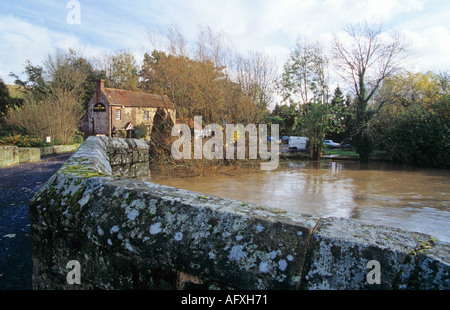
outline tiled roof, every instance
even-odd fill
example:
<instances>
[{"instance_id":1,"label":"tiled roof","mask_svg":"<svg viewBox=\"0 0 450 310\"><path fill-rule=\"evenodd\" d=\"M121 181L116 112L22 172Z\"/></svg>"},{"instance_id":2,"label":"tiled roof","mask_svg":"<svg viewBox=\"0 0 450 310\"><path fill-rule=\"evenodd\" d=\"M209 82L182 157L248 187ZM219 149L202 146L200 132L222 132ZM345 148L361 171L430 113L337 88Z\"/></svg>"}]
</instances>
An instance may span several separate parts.
<instances>
[{"instance_id":1,"label":"tiled roof","mask_svg":"<svg viewBox=\"0 0 450 310\"><path fill-rule=\"evenodd\" d=\"M126 106L141 107L162 108L166 108L175 109L174 104L170 101L168 97L164 95L164 96L142 92L136 91L130 91L118 89L108 88L103 88L103 92L106 97L111 105Z\"/></svg>"}]
</instances>

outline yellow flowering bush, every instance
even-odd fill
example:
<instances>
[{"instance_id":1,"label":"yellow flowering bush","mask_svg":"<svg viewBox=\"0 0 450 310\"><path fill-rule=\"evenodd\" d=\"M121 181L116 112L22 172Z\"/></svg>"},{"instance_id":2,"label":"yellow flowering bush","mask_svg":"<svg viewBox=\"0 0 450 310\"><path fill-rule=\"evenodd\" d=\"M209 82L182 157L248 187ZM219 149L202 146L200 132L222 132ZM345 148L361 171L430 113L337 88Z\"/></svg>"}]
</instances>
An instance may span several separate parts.
<instances>
[{"instance_id":1,"label":"yellow flowering bush","mask_svg":"<svg viewBox=\"0 0 450 310\"><path fill-rule=\"evenodd\" d=\"M45 140L40 138L32 137L28 135L23 135L19 134L19 135L12 136L8 136L0 137L0 145L11 145L21 147L40 147L52 145L50 144L45 142Z\"/></svg>"}]
</instances>

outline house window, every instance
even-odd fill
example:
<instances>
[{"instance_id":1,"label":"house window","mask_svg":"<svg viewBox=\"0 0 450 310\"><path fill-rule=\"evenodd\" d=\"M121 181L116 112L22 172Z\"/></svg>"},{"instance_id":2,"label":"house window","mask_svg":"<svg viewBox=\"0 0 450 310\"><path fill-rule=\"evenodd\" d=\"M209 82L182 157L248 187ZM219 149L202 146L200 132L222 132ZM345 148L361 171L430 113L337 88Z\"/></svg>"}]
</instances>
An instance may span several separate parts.
<instances>
[{"instance_id":1,"label":"house window","mask_svg":"<svg viewBox=\"0 0 450 310\"><path fill-rule=\"evenodd\" d=\"M149 120L149 111L144 111L144 120Z\"/></svg>"},{"instance_id":2,"label":"house window","mask_svg":"<svg viewBox=\"0 0 450 310\"><path fill-rule=\"evenodd\" d=\"M115 119L117 120L121 120L121 110L117 109L115 111Z\"/></svg>"}]
</instances>

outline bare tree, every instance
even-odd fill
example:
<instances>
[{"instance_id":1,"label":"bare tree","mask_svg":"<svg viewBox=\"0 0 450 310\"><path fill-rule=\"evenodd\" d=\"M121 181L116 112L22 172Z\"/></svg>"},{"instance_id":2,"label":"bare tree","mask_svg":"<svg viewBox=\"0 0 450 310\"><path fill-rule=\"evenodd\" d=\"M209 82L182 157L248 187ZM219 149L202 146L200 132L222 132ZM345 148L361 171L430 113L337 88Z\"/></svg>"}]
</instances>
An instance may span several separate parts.
<instances>
[{"instance_id":1,"label":"bare tree","mask_svg":"<svg viewBox=\"0 0 450 310\"><path fill-rule=\"evenodd\" d=\"M407 44L400 32L394 31L390 35L385 32L383 26L378 24L369 24L365 22L363 23L345 27L345 37L334 36L332 51L332 55L336 66L337 72L348 84L352 86L356 96L356 117L357 129L354 136L358 153L362 162L367 162L371 151L373 150L372 136L373 128L369 125L374 114L381 108L381 104L376 108L369 111L369 103L385 78L391 76L399 71L403 67L407 54Z\"/></svg>"},{"instance_id":2,"label":"bare tree","mask_svg":"<svg viewBox=\"0 0 450 310\"><path fill-rule=\"evenodd\" d=\"M172 25L167 26L166 34L165 35L168 42L168 48L169 52L173 55L179 56L183 56L187 55L188 51L187 48L187 43L186 39L183 34L178 25L174 24L170 24Z\"/></svg>"},{"instance_id":3,"label":"bare tree","mask_svg":"<svg viewBox=\"0 0 450 310\"><path fill-rule=\"evenodd\" d=\"M208 26L203 27L199 27L198 35L195 44L195 55L193 55L193 58L200 61L208 61L212 62L215 66L222 69L225 74L229 74L228 70L231 66L233 56L233 52L230 39L227 34L223 31L216 31Z\"/></svg>"},{"instance_id":4,"label":"bare tree","mask_svg":"<svg viewBox=\"0 0 450 310\"><path fill-rule=\"evenodd\" d=\"M328 99L328 60L321 45L317 42L312 42L304 40L297 40L295 48L291 51L289 59L284 66L284 70L281 79L281 90L284 100L288 100L292 103L306 104L310 102L327 103Z\"/></svg>"},{"instance_id":5,"label":"bare tree","mask_svg":"<svg viewBox=\"0 0 450 310\"><path fill-rule=\"evenodd\" d=\"M51 136L53 140L57 140L63 144L71 144L79 123L82 116L82 106L77 96L61 89L56 89L53 93L47 97L42 101L38 101L33 98L26 100L21 107L16 106L8 113L7 120L9 124L14 125L25 130L30 134L40 138Z\"/></svg>"},{"instance_id":6,"label":"bare tree","mask_svg":"<svg viewBox=\"0 0 450 310\"><path fill-rule=\"evenodd\" d=\"M103 73L105 77L107 87L130 90L137 90L138 86L138 75L139 67L133 53L129 50L117 50L111 53L106 53L99 57L96 57L94 61L96 66L96 70Z\"/></svg>"},{"instance_id":7,"label":"bare tree","mask_svg":"<svg viewBox=\"0 0 450 310\"><path fill-rule=\"evenodd\" d=\"M248 95L256 103L260 120L260 122L264 120L267 109L274 100L277 75L275 60L260 52L250 51L247 56L236 55L234 68L235 74L235 79L244 93Z\"/></svg>"}]
</instances>

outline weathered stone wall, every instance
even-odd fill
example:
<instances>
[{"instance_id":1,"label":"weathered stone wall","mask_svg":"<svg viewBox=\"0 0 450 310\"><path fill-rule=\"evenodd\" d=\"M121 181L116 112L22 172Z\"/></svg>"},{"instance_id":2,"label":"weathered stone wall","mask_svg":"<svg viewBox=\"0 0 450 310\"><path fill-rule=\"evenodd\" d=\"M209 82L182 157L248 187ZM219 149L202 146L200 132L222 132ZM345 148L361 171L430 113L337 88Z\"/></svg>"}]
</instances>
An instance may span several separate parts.
<instances>
[{"instance_id":1,"label":"weathered stone wall","mask_svg":"<svg viewBox=\"0 0 450 310\"><path fill-rule=\"evenodd\" d=\"M114 139L108 139L107 154L112 171L113 174L119 174L123 176L139 178L144 177L148 177L149 173L149 146L145 141L136 139L126 139L116 138Z\"/></svg>"},{"instance_id":2,"label":"weathered stone wall","mask_svg":"<svg viewBox=\"0 0 450 310\"><path fill-rule=\"evenodd\" d=\"M4 167L19 164L19 148L16 146L0 146L0 167Z\"/></svg>"},{"instance_id":3,"label":"weathered stone wall","mask_svg":"<svg viewBox=\"0 0 450 310\"><path fill-rule=\"evenodd\" d=\"M46 147L41 147L39 148L40 152L40 156L46 156L50 155L57 154L72 152L76 151L77 149L80 145L78 144L73 144L71 145L58 145Z\"/></svg>"},{"instance_id":4,"label":"weathered stone wall","mask_svg":"<svg viewBox=\"0 0 450 310\"><path fill-rule=\"evenodd\" d=\"M7 146L0 146L0 167L4 167L24 163L37 162L41 160L41 157L49 155L62 153L71 152L75 151L79 146L79 144L72 145L62 145L47 147L27 147Z\"/></svg>"},{"instance_id":5,"label":"weathered stone wall","mask_svg":"<svg viewBox=\"0 0 450 310\"><path fill-rule=\"evenodd\" d=\"M33 199L30 208L34 269L33 284L35 289L171 289L186 287L190 281L202 288L272 289L450 289L450 245L427 235L367 224L354 220L323 218L215 197L147 182L143 180L122 178L113 174L109 157L122 147L133 148L133 142L101 137L90 137L51 179ZM67 263L73 259L80 263L80 284L67 284L68 271ZM372 268L367 263L374 260L380 263L380 284L368 284L367 277ZM137 153L137 164L144 163Z\"/></svg>"},{"instance_id":6,"label":"weathered stone wall","mask_svg":"<svg viewBox=\"0 0 450 310\"><path fill-rule=\"evenodd\" d=\"M24 163L37 162L41 160L41 153L39 148L23 147L21 147L17 150L19 150L19 164Z\"/></svg>"},{"instance_id":7,"label":"weathered stone wall","mask_svg":"<svg viewBox=\"0 0 450 310\"><path fill-rule=\"evenodd\" d=\"M11 146L0 146L0 167L5 167L19 164L23 163L27 163L40 161L41 157L40 150L39 148L34 148Z\"/></svg>"}]
</instances>

